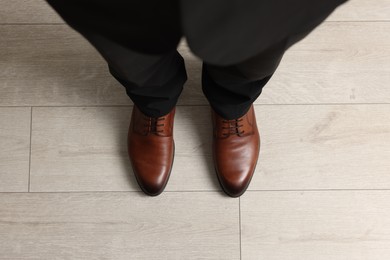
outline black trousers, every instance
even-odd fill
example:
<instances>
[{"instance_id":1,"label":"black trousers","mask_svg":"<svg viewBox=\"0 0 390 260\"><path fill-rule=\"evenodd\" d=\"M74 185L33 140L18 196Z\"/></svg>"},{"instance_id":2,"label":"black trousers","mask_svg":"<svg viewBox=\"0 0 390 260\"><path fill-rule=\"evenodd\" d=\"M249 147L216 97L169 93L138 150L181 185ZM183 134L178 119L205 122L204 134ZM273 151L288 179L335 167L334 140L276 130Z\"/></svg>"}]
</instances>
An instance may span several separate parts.
<instances>
[{"instance_id":1,"label":"black trousers","mask_svg":"<svg viewBox=\"0 0 390 260\"><path fill-rule=\"evenodd\" d=\"M72 21L71 26L87 39L98 51L107 62L110 73L125 87L127 95L140 110L148 116L157 117L167 114L176 104L187 78L183 57L176 50L160 55L151 55L138 53L103 36L93 32L87 28L80 29L77 25L77 19L73 20L69 16L67 22ZM226 66L220 66L203 62L202 67L202 90L211 107L221 116L228 120L240 117L246 113L252 104L260 95L263 88L273 75L288 47L306 36L309 30L296 35L292 35L288 38L251 58L237 64ZM326 16L317 18L323 21Z\"/></svg>"},{"instance_id":2,"label":"black trousers","mask_svg":"<svg viewBox=\"0 0 390 260\"><path fill-rule=\"evenodd\" d=\"M116 43L102 36L86 31L79 31L99 52L106 61L111 75L115 78L125 87L127 95L140 110L147 115L157 117L167 114L175 106L187 79L187 75L183 58L177 50L161 55L150 55L137 52ZM202 90L209 103L217 113L226 119L238 118L246 113L253 102L259 97L263 88L272 76L281 60L286 47L286 42L282 42L252 58L238 64L227 66L219 66L202 62Z\"/></svg>"}]
</instances>

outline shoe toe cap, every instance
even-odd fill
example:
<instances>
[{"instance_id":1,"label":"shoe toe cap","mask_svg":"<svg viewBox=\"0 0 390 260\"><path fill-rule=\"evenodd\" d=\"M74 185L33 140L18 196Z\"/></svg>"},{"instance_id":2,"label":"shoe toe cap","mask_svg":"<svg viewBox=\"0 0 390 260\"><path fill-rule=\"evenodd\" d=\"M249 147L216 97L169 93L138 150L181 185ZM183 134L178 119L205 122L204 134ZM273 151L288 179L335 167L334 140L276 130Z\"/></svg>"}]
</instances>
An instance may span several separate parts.
<instances>
[{"instance_id":1,"label":"shoe toe cap","mask_svg":"<svg viewBox=\"0 0 390 260\"><path fill-rule=\"evenodd\" d=\"M219 180L222 187L227 194L232 197L238 197L242 195L246 190L249 185L253 173L249 171L245 171L247 172L237 172L230 174L225 172L225 174L219 174Z\"/></svg>"},{"instance_id":2,"label":"shoe toe cap","mask_svg":"<svg viewBox=\"0 0 390 260\"><path fill-rule=\"evenodd\" d=\"M157 139L152 140L148 139L132 138L129 141L129 145L128 150L133 172L140 187L147 195L156 196L162 193L168 181L173 164L174 156L174 141L170 139L163 140Z\"/></svg>"},{"instance_id":3,"label":"shoe toe cap","mask_svg":"<svg viewBox=\"0 0 390 260\"><path fill-rule=\"evenodd\" d=\"M170 173L170 167L166 166L162 166L158 167L154 166L155 167L141 167L143 168L134 167L134 173L141 189L148 195L152 196L156 196L160 194L164 189L168 181Z\"/></svg>"},{"instance_id":4,"label":"shoe toe cap","mask_svg":"<svg viewBox=\"0 0 390 260\"><path fill-rule=\"evenodd\" d=\"M260 142L257 134L252 136L242 137L238 137L231 140L230 139L214 141L213 153L215 168L219 181L226 194L232 197L239 197L245 192L249 185L254 174L259 154Z\"/></svg>"}]
</instances>

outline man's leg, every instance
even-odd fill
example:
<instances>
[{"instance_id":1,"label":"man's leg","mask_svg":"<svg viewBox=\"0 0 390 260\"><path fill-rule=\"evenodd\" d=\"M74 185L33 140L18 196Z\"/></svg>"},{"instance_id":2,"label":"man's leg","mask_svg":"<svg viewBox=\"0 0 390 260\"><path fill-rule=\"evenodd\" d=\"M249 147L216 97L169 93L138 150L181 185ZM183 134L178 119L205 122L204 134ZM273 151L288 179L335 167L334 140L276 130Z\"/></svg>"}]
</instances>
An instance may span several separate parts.
<instances>
[{"instance_id":1,"label":"man's leg","mask_svg":"<svg viewBox=\"0 0 390 260\"><path fill-rule=\"evenodd\" d=\"M149 55L136 52L122 46L100 35L93 34L89 32L82 32L83 36L95 47L107 62L110 73L114 77L125 87L127 94L137 107L145 114L152 117L159 117L170 112L176 104L179 97L183 89L183 86L187 79L184 60L177 50L161 55Z\"/></svg>"},{"instance_id":2,"label":"man's leg","mask_svg":"<svg viewBox=\"0 0 390 260\"><path fill-rule=\"evenodd\" d=\"M203 63L202 72L202 89L212 108L225 119L232 119L241 117L247 112L254 101L258 98L262 91L262 89L271 78L279 64L285 51L286 40L275 45L266 51L259 54L252 58L240 63L229 66L219 66Z\"/></svg>"},{"instance_id":3,"label":"man's leg","mask_svg":"<svg viewBox=\"0 0 390 260\"><path fill-rule=\"evenodd\" d=\"M261 93L262 89L272 76L279 64L284 53L287 41L282 41L266 51L259 54L252 58L240 63L229 66L217 66L203 63L202 85L202 89L211 106L213 131L213 139L212 152L217 176L222 188L228 196L236 197L241 196L247 188L254 174L260 150L260 137L257 125L254 108L252 104Z\"/></svg>"},{"instance_id":4,"label":"man's leg","mask_svg":"<svg viewBox=\"0 0 390 260\"><path fill-rule=\"evenodd\" d=\"M128 95L134 103L128 134L128 153L136 180L143 191L147 194L153 196L159 195L164 189L168 181L173 164L175 149L173 137L173 131L175 108L177 101L187 77L185 69L184 60L176 50L160 56L140 54L115 43L99 35L84 33L83 35L89 40L107 61L110 73L125 87Z\"/></svg>"},{"instance_id":5,"label":"man's leg","mask_svg":"<svg viewBox=\"0 0 390 260\"><path fill-rule=\"evenodd\" d=\"M286 50L295 43L304 38L313 28L308 26L306 29L301 31L274 45L265 51L251 58L240 63L228 66L217 66L204 63L202 73L202 89L212 108L213 136L213 154L216 172L222 188L229 195L235 197L241 196L247 188L253 176L258 159L260 148L260 135L257 126L256 118L253 103L261 93L263 88L272 76L277 68ZM325 19L325 15L318 18L318 21Z\"/></svg>"},{"instance_id":6,"label":"man's leg","mask_svg":"<svg viewBox=\"0 0 390 260\"><path fill-rule=\"evenodd\" d=\"M81 34L91 43L107 62L110 73L125 87L127 94L134 103L128 133L127 144L129 158L138 184L146 194L154 196L159 195L164 189L168 181L173 164L175 149L173 137L173 131L175 108L177 101L187 77L185 69L184 60L176 49L160 55L149 55L136 52L126 46L119 44L111 36L104 36L100 31L92 30L87 22L82 26L78 26L79 22L83 21L83 13L77 12L69 12L66 16L66 21L70 26ZM64 1L60 6L56 5L58 11L61 15ZM89 9L83 9L86 13ZM104 16L105 12L100 14ZM114 8L122 8L118 6Z\"/></svg>"},{"instance_id":7,"label":"man's leg","mask_svg":"<svg viewBox=\"0 0 390 260\"><path fill-rule=\"evenodd\" d=\"M118 37L125 39L137 29L139 34L139 29L136 22L133 18L126 16L126 10L134 6L146 8L143 4L139 3L139 5L122 2L113 4L108 1L100 1L94 2L82 1L46 0L68 25L78 32L92 44L103 57L107 61L110 73L125 87L127 94L137 107L145 114L152 117L158 117L166 114L171 111L175 105L182 90L187 77L183 59L176 49L167 52L162 54L153 55L145 54L134 51L128 46L123 43ZM169 35L178 34L177 28L173 28ZM118 31L122 31L124 33L118 36ZM115 36L109 32L116 32ZM155 4L152 8L156 8ZM100 21L108 21L104 23Z\"/></svg>"},{"instance_id":8,"label":"man's leg","mask_svg":"<svg viewBox=\"0 0 390 260\"><path fill-rule=\"evenodd\" d=\"M315 29L317 25L321 24L332 11L329 11L319 16L309 24L302 27L301 31L292 34L282 41L275 44L266 50L251 58L237 64L226 66L219 66L203 63L202 78L202 89L212 108L221 116L227 119L232 119L237 118L245 114L248 110L253 102L260 96L262 89L271 78L278 66L286 50L296 43L303 39Z\"/></svg>"}]
</instances>

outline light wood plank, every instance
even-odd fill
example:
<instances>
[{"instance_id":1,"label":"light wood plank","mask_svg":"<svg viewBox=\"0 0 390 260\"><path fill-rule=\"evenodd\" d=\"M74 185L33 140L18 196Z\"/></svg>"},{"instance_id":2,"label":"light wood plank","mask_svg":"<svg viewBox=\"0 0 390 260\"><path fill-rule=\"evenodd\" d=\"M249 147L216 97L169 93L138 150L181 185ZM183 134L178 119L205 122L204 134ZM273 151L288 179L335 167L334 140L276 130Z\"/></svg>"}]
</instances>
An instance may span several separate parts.
<instances>
[{"instance_id":1,"label":"light wood plank","mask_svg":"<svg viewBox=\"0 0 390 260\"><path fill-rule=\"evenodd\" d=\"M63 23L63 21L51 7L44 0L0 0L0 23ZM338 7L334 13L326 20L331 21L357 21L390 20L390 7L389 0L375 0L375 4L373 4L372 0L351 0L343 5Z\"/></svg>"},{"instance_id":2,"label":"light wood plank","mask_svg":"<svg viewBox=\"0 0 390 260\"><path fill-rule=\"evenodd\" d=\"M321 25L307 37L287 51L280 65L273 78L265 87L257 103L277 104L283 103L294 104L337 103L389 103L390 91L389 85L390 79L390 35L386 32L390 30L390 23L330 23Z\"/></svg>"},{"instance_id":3,"label":"light wood plank","mask_svg":"<svg viewBox=\"0 0 390 260\"><path fill-rule=\"evenodd\" d=\"M340 6L328 17L327 21L390 21L390 0L375 0L375 3L371 0L350 0L344 4Z\"/></svg>"},{"instance_id":4,"label":"light wood plank","mask_svg":"<svg viewBox=\"0 0 390 260\"><path fill-rule=\"evenodd\" d=\"M38 23L65 23L56 12L48 5L46 1L42 0L0 0L0 24L31 23L29 24Z\"/></svg>"},{"instance_id":5,"label":"light wood plank","mask_svg":"<svg viewBox=\"0 0 390 260\"><path fill-rule=\"evenodd\" d=\"M387 86L390 81L390 35L386 32L390 31L390 23L340 23L323 24L305 39L294 46L287 52L279 68L269 83L264 89L262 95L256 100L256 104L358 103L389 103L390 90ZM109 75L105 61L99 55L82 37L64 25L41 26L0 26L0 33L3 39L0 43L0 105L23 105L42 106L75 105L79 106L96 105L128 105L132 103L127 96L124 88ZM200 79L201 65L199 59L192 55L184 41L179 50L185 56L189 79L179 100L179 105L193 105L208 104L202 92Z\"/></svg>"},{"instance_id":6,"label":"light wood plank","mask_svg":"<svg viewBox=\"0 0 390 260\"><path fill-rule=\"evenodd\" d=\"M390 191L328 191L324 192L312 191L304 192L248 192L241 199L242 251L242 260L259 259L278 260L282 259L289 260L313 259L324 260L334 259L365 260L388 259L390 255L390 209L389 205Z\"/></svg>"},{"instance_id":7,"label":"light wood plank","mask_svg":"<svg viewBox=\"0 0 390 260\"><path fill-rule=\"evenodd\" d=\"M230 199L215 193L166 193L154 198L147 197L138 192L126 193L64 193L0 194L0 243L2 259L140 259L239 259L239 239L238 200Z\"/></svg>"},{"instance_id":8,"label":"light wood plank","mask_svg":"<svg viewBox=\"0 0 390 260\"><path fill-rule=\"evenodd\" d=\"M390 156L390 105L255 105L262 142L259 161L249 189L255 190L280 189L368 189L389 188ZM126 146L127 129L130 118L131 108L33 108L33 118L31 184L31 191L139 190L128 162ZM183 191L188 190L221 190L216 180L211 155L211 125L208 106L185 107L179 106L177 110L175 121L176 156L167 190Z\"/></svg>"},{"instance_id":9,"label":"light wood plank","mask_svg":"<svg viewBox=\"0 0 390 260\"><path fill-rule=\"evenodd\" d=\"M0 192L28 191L29 165L30 143L30 123L31 111L29 107L20 107L16 108L2 107L0 110Z\"/></svg>"},{"instance_id":10,"label":"light wood plank","mask_svg":"<svg viewBox=\"0 0 390 260\"><path fill-rule=\"evenodd\" d=\"M0 34L2 39L0 43L0 54L2 58L0 62L0 105L79 105L132 104L125 93L125 89L110 76L107 70L107 65L98 53L86 40L66 26L62 25L16 26L0 26Z\"/></svg>"},{"instance_id":11,"label":"light wood plank","mask_svg":"<svg viewBox=\"0 0 390 260\"><path fill-rule=\"evenodd\" d=\"M261 190L284 189L384 189L390 189L390 119L390 105L317 105L257 106L258 123L262 142L259 161L249 189Z\"/></svg>"},{"instance_id":12,"label":"light wood plank","mask_svg":"<svg viewBox=\"0 0 390 260\"><path fill-rule=\"evenodd\" d=\"M113 191L140 190L134 178L127 152L127 133L132 107L92 107L88 108L70 107L55 108L49 107L33 108L32 142L31 177L31 191L89 191L94 190ZM166 190L220 190L214 171L209 147L211 138L211 131L207 107L178 107L177 109L174 132L176 143L174 164Z\"/></svg>"}]
</instances>

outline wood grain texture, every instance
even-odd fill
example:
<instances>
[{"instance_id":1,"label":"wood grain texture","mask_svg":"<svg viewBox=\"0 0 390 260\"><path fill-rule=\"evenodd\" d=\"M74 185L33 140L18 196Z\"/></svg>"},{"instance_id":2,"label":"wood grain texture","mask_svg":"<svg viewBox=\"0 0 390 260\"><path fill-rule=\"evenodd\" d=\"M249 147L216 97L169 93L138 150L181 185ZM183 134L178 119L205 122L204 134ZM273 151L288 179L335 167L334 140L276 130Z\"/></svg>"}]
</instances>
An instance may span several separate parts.
<instances>
[{"instance_id":1,"label":"wood grain texture","mask_svg":"<svg viewBox=\"0 0 390 260\"><path fill-rule=\"evenodd\" d=\"M0 0L0 23L28 23L32 24L37 23L63 23L63 21L55 11L43 0ZM369 21L378 20L382 21L386 20L390 20L390 9L389 0L375 0L375 4L370 0L351 0L343 5L338 7L334 13L326 20L331 21Z\"/></svg>"},{"instance_id":2,"label":"wood grain texture","mask_svg":"<svg viewBox=\"0 0 390 260\"><path fill-rule=\"evenodd\" d=\"M390 119L390 105L370 105L315 105L257 106L256 110L262 143L258 165L249 189L273 190L338 189L390 189Z\"/></svg>"},{"instance_id":3,"label":"wood grain texture","mask_svg":"<svg viewBox=\"0 0 390 260\"><path fill-rule=\"evenodd\" d=\"M131 104L125 92L124 88L109 75L106 63L93 47L81 36L64 25L55 25L19 26L11 25L9 26L0 26L0 33L1 37L0 46L0 97L0 105L76 105L86 104L90 105L121 104Z\"/></svg>"},{"instance_id":4,"label":"wood grain texture","mask_svg":"<svg viewBox=\"0 0 390 260\"><path fill-rule=\"evenodd\" d=\"M383 22L367 23L340 23L323 24L310 35L287 51L278 70L255 103L260 104L304 104L327 103L388 103L390 94L388 83L390 79L390 68L387 63L390 58L390 23ZM10 105L55 106L128 105L132 102L127 96L124 88L108 73L106 63L92 46L79 35L64 25L50 25L11 26L0 26L1 39L0 44L0 106ZM193 56L183 40L179 50L185 58L189 79L179 100L179 105L203 105L208 103L201 90L201 64L198 58Z\"/></svg>"},{"instance_id":5,"label":"wood grain texture","mask_svg":"<svg viewBox=\"0 0 390 260\"><path fill-rule=\"evenodd\" d=\"M330 21L390 21L390 0L375 0L375 2L368 0L349 0L348 2L338 7L331 15L327 20Z\"/></svg>"},{"instance_id":6,"label":"wood grain texture","mask_svg":"<svg viewBox=\"0 0 390 260\"><path fill-rule=\"evenodd\" d=\"M127 152L127 133L132 108L124 107L91 107L87 108L75 107L33 107L31 175L31 191L117 191L140 190L134 178ZM214 171L209 147L211 138L211 132L208 107L177 107L174 135L176 141L175 160L168 185L165 190L220 190Z\"/></svg>"},{"instance_id":7,"label":"wood grain texture","mask_svg":"<svg viewBox=\"0 0 390 260\"><path fill-rule=\"evenodd\" d=\"M215 175L211 154L211 128L208 103L201 90L201 62L189 49L184 39L178 47L185 59L188 80L179 99L175 120L176 153L172 173L165 192L153 198L143 195L134 179L127 155L126 141L132 103L119 83L108 73L106 63L94 48L76 32L69 28L44 0L0 0L0 259L208 259L327 260L331 259L366 260L388 259L390 255L390 161L390 33L390 0L351 0L340 7L306 38L287 51L278 70L255 103L258 124L261 136L260 158L249 190L239 199L231 199L222 193ZM30 122L32 108L31 192L27 194L29 181Z\"/></svg>"},{"instance_id":8,"label":"wood grain texture","mask_svg":"<svg viewBox=\"0 0 390 260\"><path fill-rule=\"evenodd\" d=\"M1 259L129 259L143 259L147 260L156 259L239 259L238 199L230 199L215 193L166 193L154 198L147 197L138 192L124 193L108 193L58 193L0 194L0 237Z\"/></svg>"},{"instance_id":9,"label":"wood grain texture","mask_svg":"<svg viewBox=\"0 0 390 260\"><path fill-rule=\"evenodd\" d=\"M390 209L389 205L390 191L336 191L274 192L268 191L266 192L248 192L241 199L242 253L242 260L256 260L260 259L277 260L284 259L289 260L314 259L323 260L336 259L365 260L388 259L390 255Z\"/></svg>"},{"instance_id":10,"label":"wood grain texture","mask_svg":"<svg viewBox=\"0 0 390 260\"><path fill-rule=\"evenodd\" d=\"M0 110L0 192L24 192L28 191L29 167L30 143L30 124L31 112L30 108L19 108L1 107Z\"/></svg>"},{"instance_id":11,"label":"wood grain texture","mask_svg":"<svg viewBox=\"0 0 390 260\"><path fill-rule=\"evenodd\" d=\"M19 24L49 23L65 23L54 10L49 6L45 0L0 0L0 24Z\"/></svg>"},{"instance_id":12,"label":"wood grain texture","mask_svg":"<svg viewBox=\"0 0 390 260\"><path fill-rule=\"evenodd\" d=\"M390 105L300 105L278 106L257 106L256 109L262 142L258 164L249 189L260 190L272 190L339 189L390 189L390 183L390 126Z\"/></svg>"},{"instance_id":13,"label":"wood grain texture","mask_svg":"<svg viewBox=\"0 0 390 260\"><path fill-rule=\"evenodd\" d=\"M253 190L276 189L367 189L390 188L390 179L387 174L390 170L390 122L388 118L390 111L390 105L255 105L262 142L259 161L249 189ZM101 190L106 191L139 190L133 176L127 156L126 143L128 125L131 108L102 107L98 108L57 108L44 107L33 109L32 161L31 166L31 191L68 191ZM211 155L211 125L208 106L185 107L177 107L174 132L176 147L175 160L167 190L181 191L196 190L221 190L216 180Z\"/></svg>"},{"instance_id":14,"label":"wood grain texture","mask_svg":"<svg viewBox=\"0 0 390 260\"><path fill-rule=\"evenodd\" d=\"M388 84L390 80L390 34L386 33L390 28L390 23L373 22L375 23L333 23L323 24L303 40L295 45L287 51L280 65L273 78L265 87L256 103L279 104L307 104L330 103L389 103L390 91Z\"/></svg>"}]
</instances>

